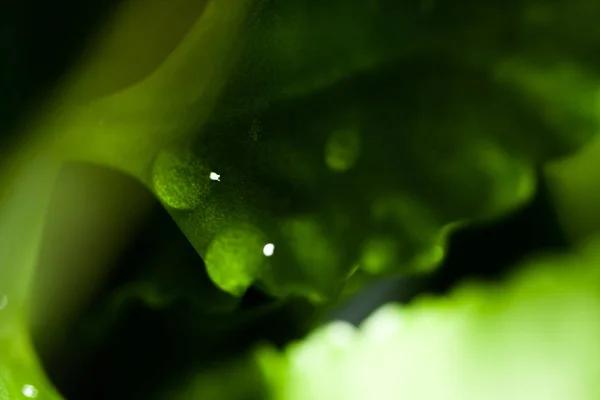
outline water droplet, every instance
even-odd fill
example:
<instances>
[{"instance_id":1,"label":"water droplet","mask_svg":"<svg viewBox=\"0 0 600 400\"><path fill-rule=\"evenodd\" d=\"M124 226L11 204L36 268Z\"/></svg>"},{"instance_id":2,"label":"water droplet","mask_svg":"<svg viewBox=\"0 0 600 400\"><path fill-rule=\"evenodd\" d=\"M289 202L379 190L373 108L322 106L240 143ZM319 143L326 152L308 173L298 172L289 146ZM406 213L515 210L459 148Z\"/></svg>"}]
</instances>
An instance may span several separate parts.
<instances>
[{"instance_id":1,"label":"water droplet","mask_svg":"<svg viewBox=\"0 0 600 400\"><path fill-rule=\"evenodd\" d=\"M434 246L420 254L414 259L414 265L417 271L424 272L430 272L440 265L443 260L445 256L445 251L443 245L434 245Z\"/></svg>"},{"instance_id":2,"label":"water droplet","mask_svg":"<svg viewBox=\"0 0 600 400\"><path fill-rule=\"evenodd\" d=\"M211 172L210 175L210 179L214 181L220 181L220 175L214 172Z\"/></svg>"},{"instance_id":3,"label":"water droplet","mask_svg":"<svg viewBox=\"0 0 600 400\"><path fill-rule=\"evenodd\" d=\"M387 271L394 267L397 267L399 262L399 246L397 242L394 238L384 237L376 237L368 240L364 245L361 254L361 268L368 273L377 274Z\"/></svg>"},{"instance_id":4,"label":"water droplet","mask_svg":"<svg viewBox=\"0 0 600 400\"><path fill-rule=\"evenodd\" d=\"M236 296L241 295L259 275L264 259L260 252L265 241L262 231L254 226L241 223L220 232L213 239L206 250L205 262L208 275L215 284L222 289Z\"/></svg>"},{"instance_id":5,"label":"water droplet","mask_svg":"<svg viewBox=\"0 0 600 400\"><path fill-rule=\"evenodd\" d=\"M263 249L263 254L268 257L272 256L274 252L275 247L274 244L270 243L269 243L265 245Z\"/></svg>"},{"instance_id":6,"label":"water droplet","mask_svg":"<svg viewBox=\"0 0 600 400\"><path fill-rule=\"evenodd\" d=\"M6 308L8 304L8 298L6 295L2 294L1 296L0 294L0 310L2 310Z\"/></svg>"},{"instance_id":7,"label":"water droplet","mask_svg":"<svg viewBox=\"0 0 600 400\"><path fill-rule=\"evenodd\" d=\"M325 147L325 161L328 167L333 171L342 172L350 169L355 165L360 153L361 143L359 133L355 130L338 130L331 133L329 138Z\"/></svg>"},{"instance_id":8,"label":"water droplet","mask_svg":"<svg viewBox=\"0 0 600 400\"><path fill-rule=\"evenodd\" d=\"M36 398L38 394L38 392L37 388L31 385L24 385L22 389L22 393L25 397L32 398Z\"/></svg>"},{"instance_id":9,"label":"water droplet","mask_svg":"<svg viewBox=\"0 0 600 400\"><path fill-rule=\"evenodd\" d=\"M171 207L178 209L186 209L190 210L195 208L209 191L211 186L208 177L212 176L200 160L192 155L185 152L167 152L160 153L155 162L153 169L153 185L155 192L162 202Z\"/></svg>"}]
</instances>

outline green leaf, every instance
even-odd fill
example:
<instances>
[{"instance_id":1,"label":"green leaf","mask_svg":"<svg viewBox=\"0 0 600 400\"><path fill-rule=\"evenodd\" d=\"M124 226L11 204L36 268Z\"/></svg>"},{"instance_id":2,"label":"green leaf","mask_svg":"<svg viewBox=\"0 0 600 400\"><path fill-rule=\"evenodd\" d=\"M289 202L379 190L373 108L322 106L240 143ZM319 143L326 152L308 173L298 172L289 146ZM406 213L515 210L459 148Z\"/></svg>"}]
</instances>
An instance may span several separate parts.
<instances>
[{"instance_id":1,"label":"green leaf","mask_svg":"<svg viewBox=\"0 0 600 400\"><path fill-rule=\"evenodd\" d=\"M155 53L142 51L146 65L134 70L136 78L107 75L106 87L127 86L122 90L84 104L76 94L88 88L103 65L120 66L123 44L156 31L150 22L161 10L156 4L136 22L134 11L118 15L114 28L128 33L122 41L105 31L111 52L103 58L102 46L90 49L93 54L64 86L64 96L57 100L60 117L43 120L41 131L52 139L47 145L61 157L117 167L143 181L162 201L201 257L212 256L207 268L218 286L240 297L253 282L277 296L301 295L320 301L336 298L357 266L370 275L389 275L431 270L443 259L446 232L457 223L501 216L525 204L535 189L535 169L550 160L576 150L597 131L595 60L587 54L596 40L575 33L577 17L589 22L589 17L573 10L561 10L560 5L535 6L509 2L503 5L376 1L357 2L300 0L256 2L207 2L204 8L183 1L168 23L182 26ZM251 226L251 243L224 246L222 237L239 225ZM515 48L505 45L506 33L516 31ZM564 28L567 38L559 40L551 26ZM265 246L275 246L271 256L260 255ZM254 261L240 261L242 253ZM539 27L545 35L532 35ZM194 25L190 15L200 15Z\"/></svg>"},{"instance_id":2,"label":"green leaf","mask_svg":"<svg viewBox=\"0 0 600 400\"><path fill-rule=\"evenodd\" d=\"M41 400L60 400L61 398L46 377L40 365L34 350L30 342L27 334L20 330L16 329L6 329L5 325L0 328L0 400L11 400L33 398Z\"/></svg>"},{"instance_id":3,"label":"green leaf","mask_svg":"<svg viewBox=\"0 0 600 400\"><path fill-rule=\"evenodd\" d=\"M559 85L558 91L545 88L543 79L508 64L487 72L429 55L401 63L394 69L373 71L303 97L274 105L265 111L221 120L218 112L202 134L180 154L183 163L192 154L195 159L186 165L203 165L188 176L188 188L208 188L192 191L203 198L192 208L169 207L173 217L201 256L221 234L242 221L261 233L263 245L273 244L276 250L265 268L230 270L231 277L225 278L227 267L220 267L220 280L258 281L277 296L299 294L322 300L335 298L356 265L372 275L408 273L434 268L443 258L447 227L469 221L499 217L525 204L536 189L535 169L541 164L579 148L593 134L598 122L592 107L570 107L570 103L552 99L569 95L587 105L593 99L592 90L561 93L576 82L587 82L594 88L594 80L575 74L557 72L548 78ZM564 119L543 118L547 110L563 112ZM179 178L168 182L178 192ZM156 192L167 207L172 201ZM227 109L232 105L225 100L220 107ZM219 175L219 181L211 180L210 173ZM259 243L253 254L259 255ZM178 151L164 150L176 155Z\"/></svg>"},{"instance_id":4,"label":"green leaf","mask_svg":"<svg viewBox=\"0 0 600 400\"><path fill-rule=\"evenodd\" d=\"M403 4L388 2L317 2L300 0L264 2L245 27L239 62L231 74L206 127L181 150L163 149L170 154L178 154L189 165L203 165L187 175L188 186L197 199L196 207L169 206L171 199L155 191L203 258L211 244L240 221L261 232L264 244L273 244L276 252L259 268L219 267L219 281L246 282L230 292L238 295L254 280L278 297L297 293L317 301L335 298L357 265L370 275L388 275L430 270L442 261L448 228L459 223L499 217L525 204L536 188L535 172L542 164L575 151L596 134L600 123L596 105L598 80L593 61L582 52L565 53L569 41L557 41L542 49L541 38L529 35L534 26L544 25L547 37L554 37L545 24L574 27L574 20L556 21L559 5L536 11L534 6L508 3L497 10L488 4L461 5L459 12L444 4ZM509 49L502 40L517 25L521 40ZM570 40L587 50L584 39L569 28ZM495 11L504 16L491 24L485 17ZM297 220L307 227L289 234ZM177 193L180 179L172 180L172 190ZM537 14L555 15L547 23ZM210 173L218 174L220 180L211 182Z\"/></svg>"}]
</instances>

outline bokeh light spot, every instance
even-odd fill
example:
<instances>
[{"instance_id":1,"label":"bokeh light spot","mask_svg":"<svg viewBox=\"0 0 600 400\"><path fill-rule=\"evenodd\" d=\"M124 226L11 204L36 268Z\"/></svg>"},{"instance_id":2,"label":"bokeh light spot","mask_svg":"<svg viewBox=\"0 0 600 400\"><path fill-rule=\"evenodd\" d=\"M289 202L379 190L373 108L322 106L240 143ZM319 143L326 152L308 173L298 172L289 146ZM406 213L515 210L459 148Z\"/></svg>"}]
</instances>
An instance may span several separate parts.
<instances>
[{"instance_id":1,"label":"bokeh light spot","mask_svg":"<svg viewBox=\"0 0 600 400\"><path fill-rule=\"evenodd\" d=\"M22 389L22 393L25 397L30 398L36 398L38 394L38 389L31 385L24 385Z\"/></svg>"},{"instance_id":2,"label":"bokeh light spot","mask_svg":"<svg viewBox=\"0 0 600 400\"><path fill-rule=\"evenodd\" d=\"M263 249L263 254L268 257L272 256L274 253L275 246L271 243L269 243L265 245Z\"/></svg>"}]
</instances>

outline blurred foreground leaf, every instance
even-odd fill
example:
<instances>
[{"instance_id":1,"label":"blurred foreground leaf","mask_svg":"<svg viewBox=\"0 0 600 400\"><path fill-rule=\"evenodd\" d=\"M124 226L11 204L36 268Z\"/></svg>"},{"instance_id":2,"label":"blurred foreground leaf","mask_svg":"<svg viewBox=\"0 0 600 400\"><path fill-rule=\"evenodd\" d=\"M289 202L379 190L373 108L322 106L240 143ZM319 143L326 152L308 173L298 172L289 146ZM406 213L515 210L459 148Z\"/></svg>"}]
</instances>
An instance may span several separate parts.
<instances>
[{"instance_id":1,"label":"blurred foreground leaf","mask_svg":"<svg viewBox=\"0 0 600 400\"><path fill-rule=\"evenodd\" d=\"M278 400L310 400L341 398L351 400L408 398L417 400L454 399L592 400L600 396L600 386L597 379L600 369L600 241L596 240L586 248L575 254L539 257L524 264L523 268L506 283L498 285L466 284L446 298L424 298L407 307L390 304L380 309L357 329L346 323L334 322L317 330L305 340L291 345L283 354L267 348L258 352L264 371Z\"/></svg>"}]
</instances>

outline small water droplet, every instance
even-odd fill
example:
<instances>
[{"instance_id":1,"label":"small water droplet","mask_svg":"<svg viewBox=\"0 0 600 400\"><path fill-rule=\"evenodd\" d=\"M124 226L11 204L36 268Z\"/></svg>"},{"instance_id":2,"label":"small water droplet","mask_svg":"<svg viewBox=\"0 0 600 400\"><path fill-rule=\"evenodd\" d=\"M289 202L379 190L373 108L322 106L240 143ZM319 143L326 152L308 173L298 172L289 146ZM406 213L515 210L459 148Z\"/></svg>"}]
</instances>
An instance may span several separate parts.
<instances>
[{"instance_id":1,"label":"small water droplet","mask_svg":"<svg viewBox=\"0 0 600 400\"><path fill-rule=\"evenodd\" d=\"M214 172L211 172L210 175L210 179L214 181L220 181L220 175Z\"/></svg>"},{"instance_id":2,"label":"small water droplet","mask_svg":"<svg viewBox=\"0 0 600 400\"><path fill-rule=\"evenodd\" d=\"M220 231L208 245L204 259L208 275L215 284L222 289L236 296L242 295L245 291L260 274L264 259L260 252L264 247L265 239L261 230L251 224L241 223Z\"/></svg>"},{"instance_id":3,"label":"small water droplet","mask_svg":"<svg viewBox=\"0 0 600 400\"><path fill-rule=\"evenodd\" d=\"M263 249L263 254L268 257L272 256L274 253L275 246L271 243L269 243L265 245Z\"/></svg>"},{"instance_id":4,"label":"small water droplet","mask_svg":"<svg viewBox=\"0 0 600 400\"><path fill-rule=\"evenodd\" d=\"M185 210L191 210L197 207L202 200L204 196L208 194L211 186L206 178L210 176L210 172L199 159L192 154L184 151L179 152L175 151L166 151L159 154L156 159L153 168L153 173L152 182L155 193L162 202L168 206L173 208Z\"/></svg>"},{"instance_id":5,"label":"small water droplet","mask_svg":"<svg viewBox=\"0 0 600 400\"><path fill-rule=\"evenodd\" d=\"M36 398L38 394L38 392L37 388L31 385L24 385L22 389L22 393L25 397L30 398Z\"/></svg>"},{"instance_id":6,"label":"small water droplet","mask_svg":"<svg viewBox=\"0 0 600 400\"><path fill-rule=\"evenodd\" d=\"M356 163L359 157L361 149L361 140L359 132L355 130L349 130L339 130L332 132L325 146L325 161L327 165L332 171L341 172L351 169Z\"/></svg>"}]
</instances>

